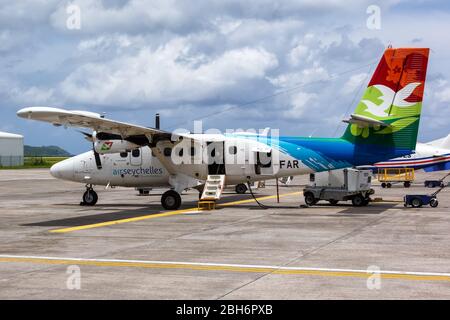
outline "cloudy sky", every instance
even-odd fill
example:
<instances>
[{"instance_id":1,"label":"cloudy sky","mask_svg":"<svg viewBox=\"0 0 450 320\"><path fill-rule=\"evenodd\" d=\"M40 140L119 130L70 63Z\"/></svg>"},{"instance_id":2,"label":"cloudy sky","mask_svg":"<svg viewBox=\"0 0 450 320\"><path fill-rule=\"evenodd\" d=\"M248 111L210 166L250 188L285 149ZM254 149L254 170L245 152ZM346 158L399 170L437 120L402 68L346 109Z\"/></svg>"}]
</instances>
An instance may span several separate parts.
<instances>
[{"instance_id":1,"label":"cloudy sky","mask_svg":"<svg viewBox=\"0 0 450 320\"><path fill-rule=\"evenodd\" d=\"M73 153L85 151L91 147L76 130L59 128L17 118L15 112L24 106L43 105L107 113L110 118L149 126L153 125L155 112L161 113L163 129L193 128L193 120L204 118L203 128L236 129L276 127L284 135L340 136L345 128L341 120L350 114L355 107L384 49L391 43L394 47L408 46L431 47L431 52L419 139L426 142L450 133L450 42L447 37L450 27L450 6L448 1L404 0L369 1L309 0L184 0L102 0L56 1L52 0L0 1L0 130L24 134L28 145L58 145ZM80 23L78 28L73 4L80 10ZM374 14L379 7L380 21Z\"/></svg>"}]
</instances>

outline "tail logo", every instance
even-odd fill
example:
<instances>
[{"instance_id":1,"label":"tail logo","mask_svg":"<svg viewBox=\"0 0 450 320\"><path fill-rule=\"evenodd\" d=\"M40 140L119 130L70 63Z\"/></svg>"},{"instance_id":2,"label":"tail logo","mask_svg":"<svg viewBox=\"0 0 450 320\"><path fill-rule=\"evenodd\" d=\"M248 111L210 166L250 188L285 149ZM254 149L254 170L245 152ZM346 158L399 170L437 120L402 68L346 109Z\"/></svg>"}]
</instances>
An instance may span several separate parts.
<instances>
[{"instance_id":1,"label":"tail logo","mask_svg":"<svg viewBox=\"0 0 450 320\"><path fill-rule=\"evenodd\" d=\"M381 104L377 104L372 101L368 100L361 100L362 103L367 107L366 112L370 113L375 116L382 118L388 117L390 115L386 112L391 106L391 105L402 108L414 106L417 102L411 102L405 101L421 83L419 82L413 82L415 83L410 83L396 93L390 88L386 86L382 85L374 85L373 87L377 89L381 94L381 96L377 98L383 102Z\"/></svg>"}]
</instances>

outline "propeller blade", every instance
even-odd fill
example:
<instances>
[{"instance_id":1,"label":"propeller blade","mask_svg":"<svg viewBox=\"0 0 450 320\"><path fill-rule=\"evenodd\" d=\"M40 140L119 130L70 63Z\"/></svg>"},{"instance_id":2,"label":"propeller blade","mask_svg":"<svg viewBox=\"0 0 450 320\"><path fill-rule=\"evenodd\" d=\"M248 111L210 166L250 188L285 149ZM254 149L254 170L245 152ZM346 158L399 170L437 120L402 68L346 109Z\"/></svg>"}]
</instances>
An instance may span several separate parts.
<instances>
[{"instance_id":1,"label":"propeller blade","mask_svg":"<svg viewBox=\"0 0 450 320\"><path fill-rule=\"evenodd\" d=\"M94 142L93 136L92 134L81 131L79 131L80 133L84 135L86 140L92 142Z\"/></svg>"},{"instance_id":2,"label":"propeller blade","mask_svg":"<svg viewBox=\"0 0 450 320\"><path fill-rule=\"evenodd\" d=\"M94 156L96 164L97 169L100 170L102 169L102 165L101 160L99 153L95 150L94 143L93 144L93 149L92 147L94 154Z\"/></svg>"}]
</instances>

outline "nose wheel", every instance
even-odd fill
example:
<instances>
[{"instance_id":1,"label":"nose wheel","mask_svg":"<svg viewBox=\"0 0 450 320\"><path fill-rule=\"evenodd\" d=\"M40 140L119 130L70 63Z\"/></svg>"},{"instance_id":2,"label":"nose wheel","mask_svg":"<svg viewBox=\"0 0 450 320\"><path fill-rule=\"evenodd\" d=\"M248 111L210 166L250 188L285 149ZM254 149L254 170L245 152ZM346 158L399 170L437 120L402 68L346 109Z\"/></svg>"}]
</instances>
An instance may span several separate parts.
<instances>
[{"instance_id":1,"label":"nose wheel","mask_svg":"<svg viewBox=\"0 0 450 320\"><path fill-rule=\"evenodd\" d=\"M80 204L80 205L89 206L93 206L97 203L98 199L98 197L97 193L93 190L92 186L88 186L86 192L83 194L82 201Z\"/></svg>"}]
</instances>

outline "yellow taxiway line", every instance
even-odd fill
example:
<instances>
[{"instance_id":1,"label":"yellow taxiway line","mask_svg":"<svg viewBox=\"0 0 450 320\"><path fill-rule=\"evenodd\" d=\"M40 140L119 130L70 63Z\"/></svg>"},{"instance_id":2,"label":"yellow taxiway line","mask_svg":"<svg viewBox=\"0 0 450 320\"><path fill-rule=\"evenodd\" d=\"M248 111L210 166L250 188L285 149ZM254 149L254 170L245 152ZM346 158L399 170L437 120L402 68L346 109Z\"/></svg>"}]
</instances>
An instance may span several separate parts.
<instances>
[{"instance_id":1,"label":"yellow taxiway line","mask_svg":"<svg viewBox=\"0 0 450 320\"><path fill-rule=\"evenodd\" d=\"M150 219L179 215L187 213L198 212L198 208L188 208L190 209L185 209L173 211L147 215L131 218L121 219L98 223L79 226L59 229L55 229L48 231L51 233L66 233L76 231L96 228L103 227L132 222L135 222ZM246 203L250 203L256 201L253 199L244 200L229 202L227 203L217 204L217 207L223 207ZM276 198L276 194L271 196L268 196L257 198L258 201ZM302 194L300 192L293 192L291 193L281 194L280 197L283 197Z\"/></svg>"},{"instance_id":2,"label":"yellow taxiway line","mask_svg":"<svg viewBox=\"0 0 450 320\"><path fill-rule=\"evenodd\" d=\"M317 276L367 278L377 274L380 278L389 279L432 281L439 281L450 282L450 273L410 272L380 270L375 272L366 270L348 269L316 268L269 266L244 265L232 264L197 263L183 262L157 261L128 260L110 259L94 259L72 258L43 257L31 256L20 256L0 255L0 262L8 263L26 263L56 265L77 265L105 267L144 268L149 269L174 269L204 271L218 271L248 273L268 273L280 275L298 275Z\"/></svg>"}]
</instances>

